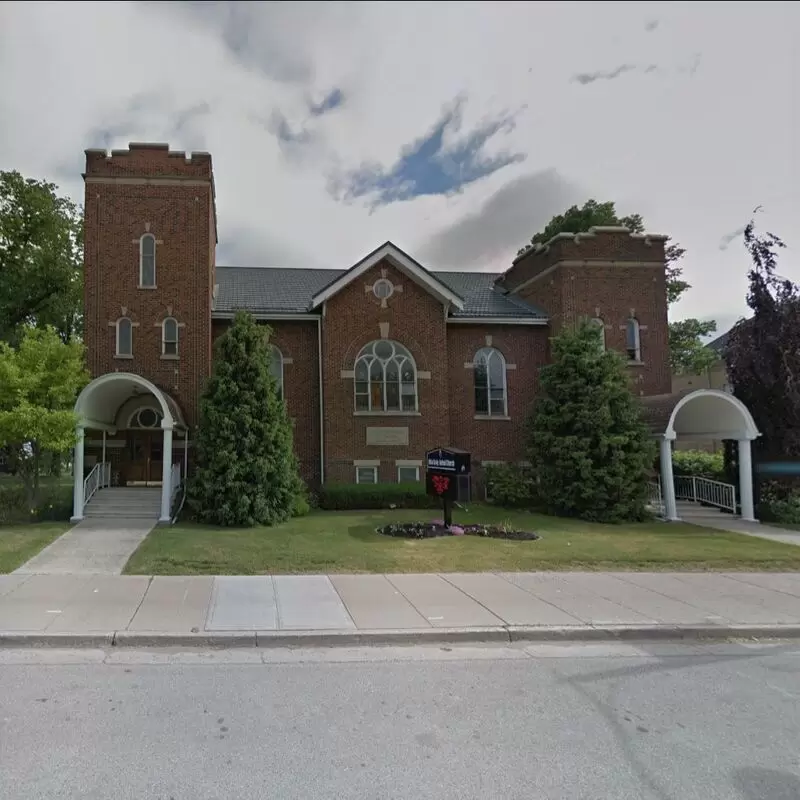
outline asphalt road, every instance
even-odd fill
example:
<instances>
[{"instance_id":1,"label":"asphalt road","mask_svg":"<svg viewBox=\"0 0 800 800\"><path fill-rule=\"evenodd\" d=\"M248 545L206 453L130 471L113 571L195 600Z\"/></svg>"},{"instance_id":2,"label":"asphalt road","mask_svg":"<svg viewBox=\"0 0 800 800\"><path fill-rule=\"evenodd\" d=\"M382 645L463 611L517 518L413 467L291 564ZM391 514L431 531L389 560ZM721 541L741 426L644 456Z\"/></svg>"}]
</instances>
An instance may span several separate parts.
<instances>
[{"instance_id":1,"label":"asphalt road","mask_svg":"<svg viewBox=\"0 0 800 800\"><path fill-rule=\"evenodd\" d=\"M541 645L529 647L408 648L320 651L139 652L120 648L110 651L0 651L0 796L5 800L74 798L190 800L272 798L512 799L537 800L799 800L800 789L800 643L713 645L691 648L674 645Z\"/></svg>"}]
</instances>

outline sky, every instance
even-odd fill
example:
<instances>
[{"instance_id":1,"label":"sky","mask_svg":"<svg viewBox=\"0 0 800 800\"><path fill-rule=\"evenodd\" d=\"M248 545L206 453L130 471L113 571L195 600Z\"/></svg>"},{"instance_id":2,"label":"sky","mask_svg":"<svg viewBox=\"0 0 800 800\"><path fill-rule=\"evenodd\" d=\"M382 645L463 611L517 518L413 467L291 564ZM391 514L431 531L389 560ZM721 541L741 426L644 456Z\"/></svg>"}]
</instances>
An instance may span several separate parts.
<instances>
[{"instance_id":1,"label":"sky","mask_svg":"<svg viewBox=\"0 0 800 800\"><path fill-rule=\"evenodd\" d=\"M671 317L713 318L722 332L745 312L747 258L740 233L758 205L757 225L780 235L790 247L781 255L781 273L800 281L793 247L800 211L800 3L339 2L7 2L0 4L0 167L50 181L81 203L84 148L125 148L130 141L168 142L174 150L209 151L214 161L220 240L217 262L231 265L346 268L388 239L432 269L504 271L518 250L555 215L590 198L615 201L620 214L641 213L650 232L667 234L686 249L683 273L693 287L671 311Z\"/></svg>"}]
</instances>

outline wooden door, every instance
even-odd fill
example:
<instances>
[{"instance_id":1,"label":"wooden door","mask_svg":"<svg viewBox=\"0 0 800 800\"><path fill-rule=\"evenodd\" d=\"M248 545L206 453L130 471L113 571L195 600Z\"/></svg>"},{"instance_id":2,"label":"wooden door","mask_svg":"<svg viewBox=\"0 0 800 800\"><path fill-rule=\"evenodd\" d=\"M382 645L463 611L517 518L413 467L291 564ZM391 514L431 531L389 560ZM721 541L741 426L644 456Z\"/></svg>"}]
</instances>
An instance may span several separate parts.
<instances>
[{"instance_id":1,"label":"wooden door","mask_svg":"<svg viewBox=\"0 0 800 800\"><path fill-rule=\"evenodd\" d=\"M124 474L126 483L143 483L148 484L161 483L162 477L163 449L163 432L159 430L132 430L128 432L127 462L124 467Z\"/></svg>"}]
</instances>

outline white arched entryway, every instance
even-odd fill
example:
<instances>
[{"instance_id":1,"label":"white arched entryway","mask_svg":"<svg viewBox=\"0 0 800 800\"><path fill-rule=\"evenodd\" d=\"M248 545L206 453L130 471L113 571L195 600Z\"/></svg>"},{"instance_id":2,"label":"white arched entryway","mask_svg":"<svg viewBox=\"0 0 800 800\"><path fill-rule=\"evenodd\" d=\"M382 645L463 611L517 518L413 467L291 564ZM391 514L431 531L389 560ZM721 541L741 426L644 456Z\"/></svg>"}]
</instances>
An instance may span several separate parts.
<instances>
[{"instance_id":1,"label":"white arched entryway","mask_svg":"<svg viewBox=\"0 0 800 800\"><path fill-rule=\"evenodd\" d=\"M72 522L83 520L85 503L84 482L84 466L85 434L87 429L102 431L103 437L102 465L106 460L105 436L131 427L131 419L145 409L151 409L158 414L163 438L161 473L161 498L159 522L169 522L172 496L173 431L182 430L185 434L187 429L177 403L168 395L147 379L132 373L115 372L100 376L91 381L80 393L74 409L78 419L74 461L74 489Z\"/></svg>"},{"instance_id":2,"label":"white arched entryway","mask_svg":"<svg viewBox=\"0 0 800 800\"><path fill-rule=\"evenodd\" d=\"M651 412L651 425L659 438L661 485L665 514L668 520L679 520L678 516L672 465L672 442L682 436L696 440L734 440L738 441L739 467L739 497L741 509L741 518L746 521L755 521L753 501L753 478L751 450L751 442L760 435L750 412L742 402L730 393L718 390L700 389L681 396L663 396L643 399L643 403Z\"/></svg>"}]
</instances>

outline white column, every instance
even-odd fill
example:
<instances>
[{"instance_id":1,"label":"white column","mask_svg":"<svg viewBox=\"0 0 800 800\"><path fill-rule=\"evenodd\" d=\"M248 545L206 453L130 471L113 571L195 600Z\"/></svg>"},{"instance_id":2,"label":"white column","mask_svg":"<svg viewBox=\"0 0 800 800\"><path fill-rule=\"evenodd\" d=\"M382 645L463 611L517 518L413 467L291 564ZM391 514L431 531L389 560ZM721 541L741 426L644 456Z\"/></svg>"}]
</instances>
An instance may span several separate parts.
<instances>
[{"instance_id":1,"label":"white column","mask_svg":"<svg viewBox=\"0 0 800 800\"><path fill-rule=\"evenodd\" d=\"M753 488L752 466L751 453L751 443L749 439L738 440L739 476L741 512L741 518L743 521L756 522L754 515Z\"/></svg>"},{"instance_id":2,"label":"white column","mask_svg":"<svg viewBox=\"0 0 800 800\"><path fill-rule=\"evenodd\" d=\"M102 454L101 465L102 463L101 472L101 481L100 488L105 488L106 464L106 443L107 435L105 430L103 430L102 435Z\"/></svg>"},{"instance_id":3,"label":"white column","mask_svg":"<svg viewBox=\"0 0 800 800\"><path fill-rule=\"evenodd\" d=\"M172 438L173 432L171 427L163 429L162 482L161 513L159 520L161 522L169 522L171 510L171 487L172 449Z\"/></svg>"},{"instance_id":4,"label":"white column","mask_svg":"<svg viewBox=\"0 0 800 800\"><path fill-rule=\"evenodd\" d=\"M184 431L184 469L183 478L184 484L188 477L188 427Z\"/></svg>"},{"instance_id":5,"label":"white column","mask_svg":"<svg viewBox=\"0 0 800 800\"><path fill-rule=\"evenodd\" d=\"M675 495L675 489L672 465L672 454L671 441L665 437L662 437L659 444L662 499L664 504L665 514L665 518L669 521L679 521Z\"/></svg>"},{"instance_id":6,"label":"white column","mask_svg":"<svg viewBox=\"0 0 800 800\"><path fill-rule=\"evenodd\" d=\"M85 431L83 427L79 426L76 429L76 442L74 448L73 464L74 482L73 505L73 513L70 522L78 522L83 519L84 499L84 441Z\"/></svg>"}]
</instances>

